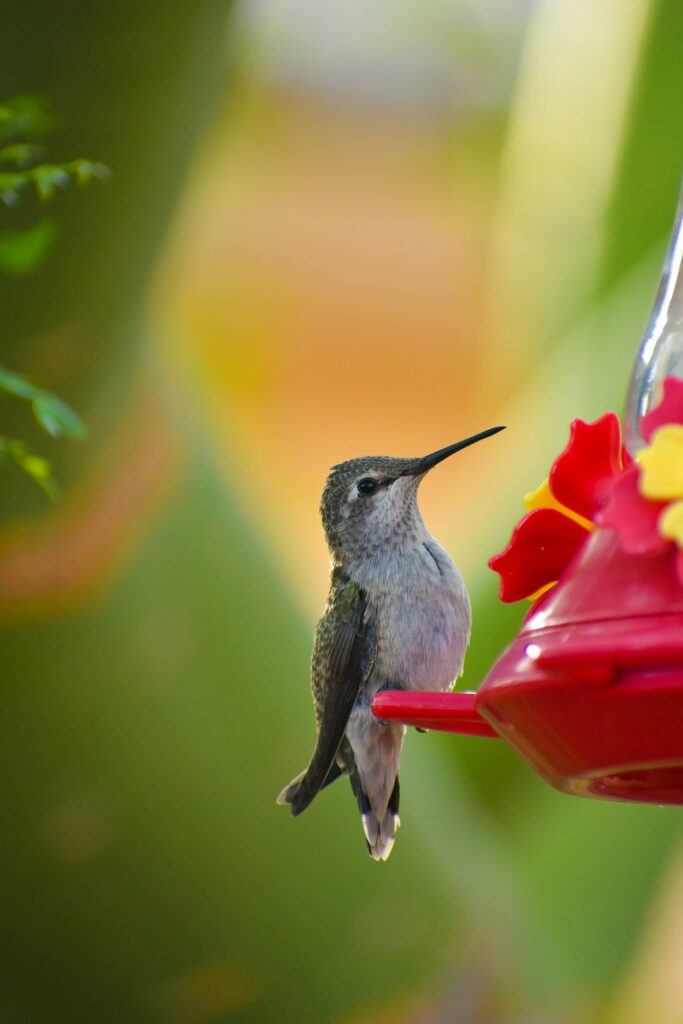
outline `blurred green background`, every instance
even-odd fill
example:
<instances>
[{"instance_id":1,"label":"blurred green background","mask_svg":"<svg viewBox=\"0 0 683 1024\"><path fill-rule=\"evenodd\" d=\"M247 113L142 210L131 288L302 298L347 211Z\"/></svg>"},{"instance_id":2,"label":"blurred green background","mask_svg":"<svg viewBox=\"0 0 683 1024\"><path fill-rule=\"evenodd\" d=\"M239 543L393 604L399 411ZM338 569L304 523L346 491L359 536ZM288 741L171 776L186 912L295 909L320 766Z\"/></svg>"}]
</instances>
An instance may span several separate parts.
<instances>
[{"instance_id":1,"label":"blurred green background","mask_svg":"<svg viewBox=\"0 0 683 1024\"><path fill-rule=\"evenodd\" d=\"M475 688L517 627L524 609L501 606L486 559L503 545L529 491L565 443L569 418L620 409L634 354L654 296L682 168L683 7L678 0L376 0L212 0L31 3L6 9L0 39L0 97L39 94L61 115L48 144L56 161L85 156L112 169L108 180L63 192L49 206L56 239L34 274L1 274L2 361L71 402L89 426L87 441L45 439L17 400L2 398L3 433L21 437L50 458L65 495L54 504L14 466L0 466L0 605L2 651L0 902L3 910L0 1021L10 1024L280 1022L354 1024L678 1024L683 1020L683 854L677 810L581 802L551 791L502 743L410 734L402 762L402 829L390 862L377 866L365 853L354 801L346 783L333 787L296 823L274 803L275 794L307 760L315 734L307 684L311 632L325 595L327 564L316 508L326 469L340 459L376 451L415 456L499 421L510 426L495 444L466 453L424 485L424 518L461 565L474 598L474 632L463 687ZM0 230L19 230L44 215L29 198L18 208L0 206Z\"/></svg>"}]
</instances>

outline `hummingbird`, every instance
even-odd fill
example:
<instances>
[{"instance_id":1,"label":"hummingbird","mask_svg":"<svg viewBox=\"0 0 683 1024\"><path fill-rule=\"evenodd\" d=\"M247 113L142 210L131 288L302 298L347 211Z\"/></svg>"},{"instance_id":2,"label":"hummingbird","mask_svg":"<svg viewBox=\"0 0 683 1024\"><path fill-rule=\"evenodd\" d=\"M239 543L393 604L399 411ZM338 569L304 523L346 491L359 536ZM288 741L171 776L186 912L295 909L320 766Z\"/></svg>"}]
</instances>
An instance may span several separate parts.
<instances>
[{"instance_id":1,"label":"hummingbird","mask_svg":"<svg viewBox=\"0 0 683 1024\"><path fill-rule=\"evenodd\" d=\"M279 794L277 803L290 805L292 815L303 813L319 792L341 776L348 775L360 812L368 851L374 860L387 860L399 826L399 761L406 727L378 720L370 709L373 696L382 689L448 691L462 672L471 626L471 607L464 580L449 554L427 530L418 507L417 491L426 474L448 457L504 429L498 425L419 458L372 456L355 458L332 467L323 490L320 513L331 560L331 582L326 606L315 631L311 665L311 684L318 736L309 765Z\"/></svg>"}]
</instances>

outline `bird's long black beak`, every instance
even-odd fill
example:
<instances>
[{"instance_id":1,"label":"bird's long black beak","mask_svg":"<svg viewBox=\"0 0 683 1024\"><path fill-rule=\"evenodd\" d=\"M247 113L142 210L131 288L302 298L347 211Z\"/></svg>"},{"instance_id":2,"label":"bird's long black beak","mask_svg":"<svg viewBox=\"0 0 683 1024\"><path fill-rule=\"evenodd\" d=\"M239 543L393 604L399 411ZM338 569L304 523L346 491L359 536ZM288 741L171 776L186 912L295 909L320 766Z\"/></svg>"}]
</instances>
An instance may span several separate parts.
<instances>
[{"instance_id":1,"label":"bird's long black beak","mask_svg":"<svg viewBox=\"0 0 683 1024\"><path fill-rule=\"evenodd\" d=\"M477 442L489 437L503 430L505 426L495 426L436 451L417 460L402 472L401 476L409 475L414 476L422 475L450 456Z\"/></svg>"}]
</instances>

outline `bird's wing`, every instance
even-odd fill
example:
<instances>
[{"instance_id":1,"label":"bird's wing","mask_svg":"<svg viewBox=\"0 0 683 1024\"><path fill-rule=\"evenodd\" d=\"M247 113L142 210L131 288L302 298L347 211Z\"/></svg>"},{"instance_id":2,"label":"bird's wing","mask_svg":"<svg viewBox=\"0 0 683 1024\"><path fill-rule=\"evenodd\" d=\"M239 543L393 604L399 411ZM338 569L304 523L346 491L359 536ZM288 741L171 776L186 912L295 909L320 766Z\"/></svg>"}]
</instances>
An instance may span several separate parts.
<instances>
[{"instance_id":1,"label":"bird's wing","mask_svg":"<svg viewBox=\"0 0 683 1024\"><path fill-rule=\"evenodd\" d=\"M346 577L338 576L333 582L330 608L320 625L314 655L314 661L325 651L324 665L319 665L317 670L325 673L324 699L321 703L317 744L309 765L295 792L289 800L294 816L306 809L323 786L333 765L351 713L362 686L369 673L372 659L371 631L366 617L367 605L363 591Z\"/></svg>"}]
</instances>

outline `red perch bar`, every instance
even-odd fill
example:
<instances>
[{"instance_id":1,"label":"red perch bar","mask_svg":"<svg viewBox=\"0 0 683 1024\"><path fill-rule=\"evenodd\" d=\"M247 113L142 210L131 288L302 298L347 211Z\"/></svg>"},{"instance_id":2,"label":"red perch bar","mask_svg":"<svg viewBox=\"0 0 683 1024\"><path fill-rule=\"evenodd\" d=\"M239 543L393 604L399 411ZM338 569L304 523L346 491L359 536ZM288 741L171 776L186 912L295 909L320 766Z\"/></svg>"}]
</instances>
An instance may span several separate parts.
<instances>
[{"instance_id":1,"label":"red perch bar","mask_svg":"<svg viewBox=\"0 0 683 1024\"><path fill-rule=\"evenodd\" d=\"M399 721L407 725L417 728L491 738L496 738L498 734L478 713L475 705L476 693L454 693L403 691L378 691L372 703L372 710L376 717L385 721Z\"/></svg>"}]
</instances>

